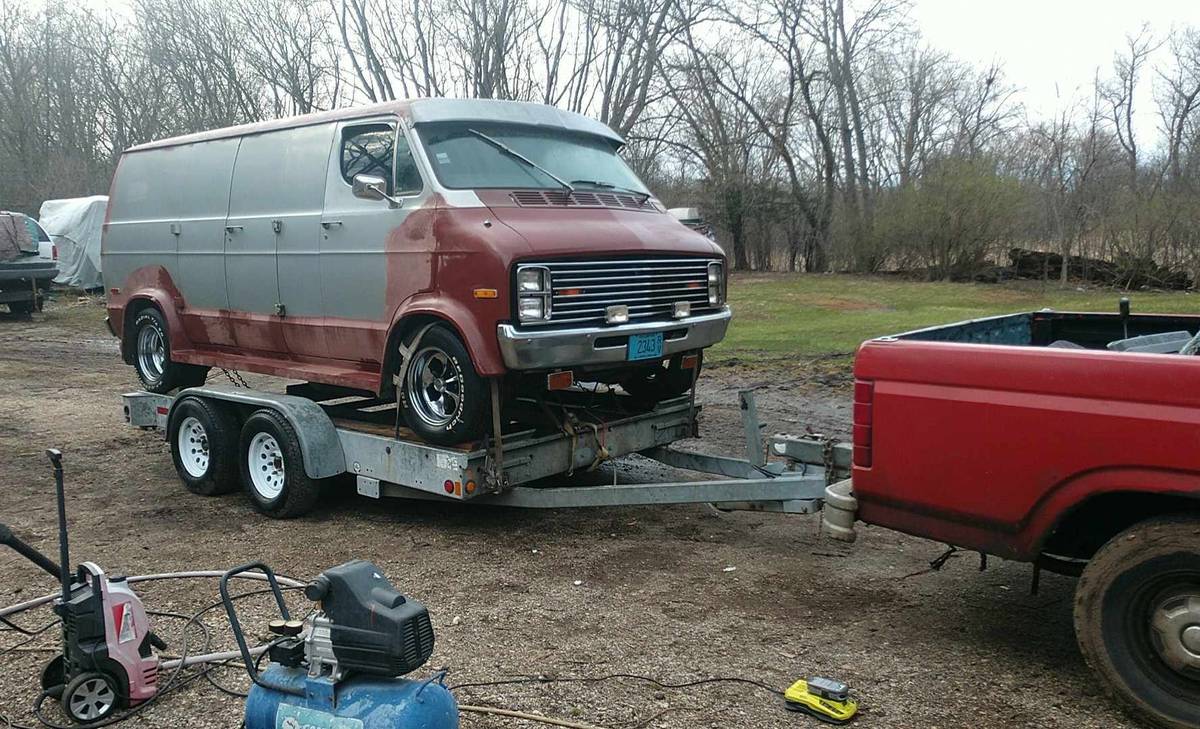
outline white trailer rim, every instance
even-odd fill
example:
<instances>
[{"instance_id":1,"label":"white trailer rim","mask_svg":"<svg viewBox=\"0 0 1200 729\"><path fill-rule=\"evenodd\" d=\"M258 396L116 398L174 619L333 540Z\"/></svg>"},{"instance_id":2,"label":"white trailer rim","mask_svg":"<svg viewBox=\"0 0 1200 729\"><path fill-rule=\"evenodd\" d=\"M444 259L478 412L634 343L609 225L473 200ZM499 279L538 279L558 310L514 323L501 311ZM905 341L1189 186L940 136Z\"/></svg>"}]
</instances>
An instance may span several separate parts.
<instances>
[{"instance_id":1,"label":"white trailer rim","mask_svg":"<svg viewBox=\"0 0 1200 729\"><path fill-rule=\"evenodd\" d=\"M205 476L208 470L210 461L209 444L206 431L203 425L196 417L189 416L181 422L176 443L180 461L188 475L194 478L201 478Z\"/></svg>"},{"instance_id":2,"label":"white trailer rim","mask_svg":"<svg viewBox=\"0 0 1200 729\"><path fill-rule=\"evenodd\" d=\"M281 449L276 439L270 433L260 432L254 436L249 445L247 456L252 487L259 496L268 501L278 498L284 489L285 471Z\"/></svg>"}]
</instances>

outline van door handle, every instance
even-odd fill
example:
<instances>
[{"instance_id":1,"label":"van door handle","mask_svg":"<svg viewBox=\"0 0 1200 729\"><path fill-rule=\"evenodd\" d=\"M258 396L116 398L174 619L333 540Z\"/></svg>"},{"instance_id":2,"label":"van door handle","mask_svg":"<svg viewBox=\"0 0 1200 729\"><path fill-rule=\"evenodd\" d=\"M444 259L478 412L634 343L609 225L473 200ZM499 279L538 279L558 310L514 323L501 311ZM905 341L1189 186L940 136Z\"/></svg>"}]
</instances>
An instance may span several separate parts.
<instances>
[{"instance_id":1,"label":"van door handle","mask_svg":"<svg viewBox=\"0 0 1200 729\"><path fill-rule=\"evenodd\" d=\"M226 225L225 228L226 231L231 233L239 231L244 229L244 226L240 225Z\"/></svg>"},{"instance_id":2,"label":"van door handle","mask_svg":"<svg viewBox=\"0 0 1200 729\"><path fill-rule=\"evenodd\" d=\"M324 220L326 221L321 221L320 225L327 230L334 227L339 227L343 225L342 221L338 220Z\"/></svg>"}]
</instances>

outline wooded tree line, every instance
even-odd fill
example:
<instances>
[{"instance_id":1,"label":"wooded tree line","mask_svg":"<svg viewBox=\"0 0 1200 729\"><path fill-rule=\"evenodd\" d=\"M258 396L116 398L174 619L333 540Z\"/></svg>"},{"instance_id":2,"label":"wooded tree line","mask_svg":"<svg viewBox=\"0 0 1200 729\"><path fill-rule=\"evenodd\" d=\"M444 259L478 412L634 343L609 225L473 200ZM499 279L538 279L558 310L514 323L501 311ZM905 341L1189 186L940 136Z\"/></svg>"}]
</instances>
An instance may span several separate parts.
<instances>
[{"instance_id":1,"label":"wooded tree line","mask_svg":"<svg viewBox=\"0 0 1200 729\"><path fill-rule=\"evenodd\" d=\"M968 278L1005 259L1010 246L1062 254L1061 277L1072 255L1103 258L1133 272L1151 263L1193 273L1200 271L1200 28L1180 28L1165 37L1136 29L1089 91L1052 119L1029 118L1001 64L976 68L922 42L906 0L138 0L107 15L64 3L33 10L18 0L0 0L0 207L36 212L42 199L105 192L119 152L132 144L181 133L373 101L422 96L453 96L534 100L595 116L629 139L626 157L668 204L701 207L738 268L820 271L921 270L936 278ZM1152 85L1158 134L1144 139L1134 124L1144 85Z\"/></svg>"}]
</instances>

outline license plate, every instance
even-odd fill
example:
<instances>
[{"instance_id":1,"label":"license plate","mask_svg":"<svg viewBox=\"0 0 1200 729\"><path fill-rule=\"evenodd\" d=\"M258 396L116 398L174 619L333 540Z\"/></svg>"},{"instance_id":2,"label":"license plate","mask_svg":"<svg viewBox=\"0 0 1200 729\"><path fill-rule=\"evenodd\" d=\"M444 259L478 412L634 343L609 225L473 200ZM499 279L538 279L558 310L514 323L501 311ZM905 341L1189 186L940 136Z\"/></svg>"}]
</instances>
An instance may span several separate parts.
<instances>
[{"instance_id":1,"label":"license plate","mask_svg":"<svg viewBox=\"0 0 1200 729\"><path fill-rule=\"evenodd\" d=\"M663 346L663 333L659 333L630 335L628 346L628 360L632 361L658 358L662 358Z\"/></svg>"}]
</instances>

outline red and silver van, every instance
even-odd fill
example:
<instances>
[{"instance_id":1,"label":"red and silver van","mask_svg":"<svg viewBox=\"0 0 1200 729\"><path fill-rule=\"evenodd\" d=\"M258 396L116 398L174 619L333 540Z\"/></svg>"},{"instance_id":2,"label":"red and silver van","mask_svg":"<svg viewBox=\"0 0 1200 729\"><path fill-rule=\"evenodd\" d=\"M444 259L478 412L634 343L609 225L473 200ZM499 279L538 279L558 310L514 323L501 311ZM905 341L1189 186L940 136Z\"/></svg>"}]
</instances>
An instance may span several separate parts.
<instances>
[{"instance_id":1,"label":"red and silver van","mask_svg":"<svg viewBox=\"0 0 1200 729\"><path fill-rule=\"evenodd\" d=\"M113 180L102 251L110 326L145 387L157 393L201 383L210 367L235 369L349 388L400 400L410 428L432 443L458 443L479 438L489 420L492 382L508 393L575 379L619 384L635 398L648 402L689 389L703 349L723 339L731 314L725 302L726 259L718 245L674 220L618 155L624 141L603 123L540 104L499 101L430 99L384 103L212 131L137 146L123 153Z\"/></svg>"}]
</instances>

